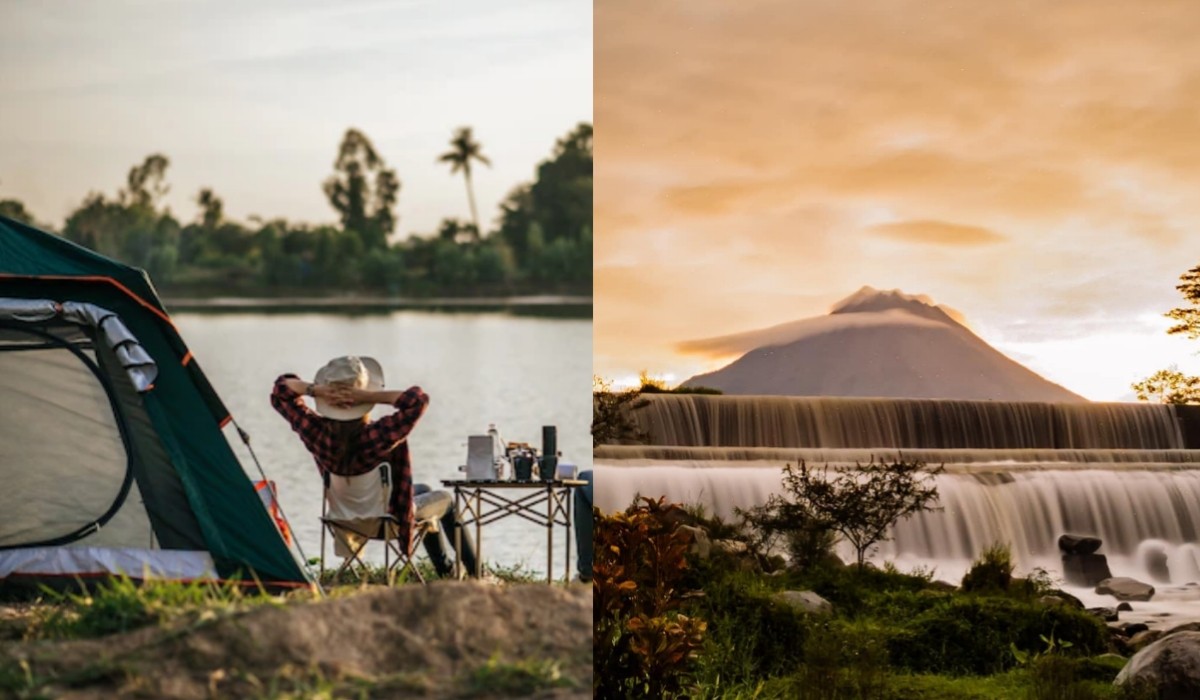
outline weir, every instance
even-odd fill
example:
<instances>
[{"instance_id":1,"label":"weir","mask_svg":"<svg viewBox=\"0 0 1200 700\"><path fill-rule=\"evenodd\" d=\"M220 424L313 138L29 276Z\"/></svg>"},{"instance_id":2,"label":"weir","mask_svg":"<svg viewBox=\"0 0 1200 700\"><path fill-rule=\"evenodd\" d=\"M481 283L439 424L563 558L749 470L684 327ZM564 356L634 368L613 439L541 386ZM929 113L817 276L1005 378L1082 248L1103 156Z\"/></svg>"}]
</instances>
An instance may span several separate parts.
<instances>
[{"instance_id":1,"label":"weir","mask_svg":"<svg viewBox=\"0 0 1200 700\"><path fill-rule=\"evenodd\" d=\"M602 485L598 506L607 511L626 507L636 495L667 495L671 500L704 504L714 514L733 519L735 508L753 507L780 490L781 467L800 462L846 468L874 460L907 459L945 467L937 479L941 510L902 521L877 556L900 564L936 567L939 576L959 577L983 549L999 541L1009 544L1022 571L1041 566L1054 574L1062 569L1056 538L1064 533L1097 535L1115 573L1154 582L1164 569L1154 562L1166 559L1168 576L1157 583L1200 582L1200 451L1195 449L1200 415L1195 408L1139 404L1068 404L874 399L655 395L632 415L654 444L597 446L594 458Z\"/></svg>"},{"instance_id":2,"label":"weir","mask_svg":"<svg viewBox=\"0 0 1200 700\"><path fill-rule=\"evenodd\" d=\"M1180 408L1167 405L1107 403L1056 403L816 397L648 395L646 406L630 412L634 422L649 435L649 444L682 446L870 448L874 447L1002 449L1180 449L1200 446L1200 433L1195 444L1187 444Z\"/></svg>"}]
</instances>

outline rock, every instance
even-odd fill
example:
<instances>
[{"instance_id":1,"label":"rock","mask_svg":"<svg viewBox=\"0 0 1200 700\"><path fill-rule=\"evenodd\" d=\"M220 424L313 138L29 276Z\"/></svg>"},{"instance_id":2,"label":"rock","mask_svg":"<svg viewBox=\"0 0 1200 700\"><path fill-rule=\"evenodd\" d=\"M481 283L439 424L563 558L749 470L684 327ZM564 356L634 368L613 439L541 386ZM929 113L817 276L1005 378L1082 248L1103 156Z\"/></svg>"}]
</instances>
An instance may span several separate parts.
<instances>
[{"instance_id":1,"label":"rock","mask_svg":"<svg viewBox=\"0 0 1200 700\"><path fill-rule=\"evenodd\" d=\"M806 613L819 615L832 614L833 608L831 603L812 591L789 591L780 592L773 595L772 599Z\"/></svg>"},{"instance_id":2,"label":"rock","mask_svg":"<svg viewBox=\"0 0 1200 700\"><path fill-rule=\"evenodd\" d=\"M743 555L748 552L748 546L745 541L729 539L720 539L712 542L713 547L724 554L736 556Z\"/></svg>"},{"instance_id":3,"label":"rock","mask_svg":"<svg viewBox=\"0 0 1200 700\"><path fill-rule=\"evenodd\" d=\"M1124 612L1133 610L1132 606L1127 602L1121 602L1116 608L1118 612Z\"/></svg>"},{"instance_id":4,"label":"rock","mask_svg":"<svg viewBox=\"0 0 1200 700\"><path fill-rule=\"evenodd\" d=\"M1147 629L1131 636L1127 641L1128 647L1135 653L1150 644L1165 636L1161 630L1151 630Z\"/></svg>"},{"instance_id":5,"label":"rock","mask_svg":"<svg viewBox=\"0 0 1200 700\"><path fill-rule=\"evenodd\" d=\"M1182 632L1200 632L1200 621L1192 621L1190 622L1182 623L1175 626L1166 631L1163 636L1167 636Z\"/></svg>"},{"instance_id":6,"label":"rock","mask_svg":"<svg viewBox=\"0 0 1200 700\"><path fill-rule=\"evenodd\" d=\"M1160 700L1193 700L1200 697L1200 632L1188 631L1165 637L1148 645L1135 654L1117 676L1114 682L1116 686L1133 688L1136 692L1141 688L1145 688Z\"/></svg>"},{"instance_id":7,"label":"rock","mask_svg":"<svg viewBox=\"0 0 1200 700\"><path fill-rule=\"evenodd\" d=\"M1096 608L1087 608L1086 612L1098 617L1105 622L1116 622L1118 619L1118 613L1115 608L1098 607Z\"/></svg>"},{"instance_id":8,"label":"rock","mask_svg":"<svg viewBox=\"0 0 1200 700\"><path fill-rule=\"evenodd\" d=\"M1058 540L1058 546L1065 554L1082 555L1092 555L1102 546L1102 542L1098 537L1063 534Z\"/></svg>"},{"instance_id":9,"label":"rock","mask_svg":"<svg viewBox=\"0 0 1200 700\"><path fill-rule=\"evenodd\" d=\"M1085 606L1078 598L1070 594L1060 590L1053 590L1038 598L1039 602L1046 604L1054 604L1054 602L1048 599L1055 599L1058 603L1066 605L1077 610L1084 610Z\"/></svg>"},{"instance_id":10,"label":"rock","mask_svg":"<svg viewBox=\"0 0 1200 700\"><path fill-rule=\"evenodd\" d=\"M1148 572L1152 580L1161 583L1170 583L1170 573L1168 563L1168 557L1166 551L1162 549L1151 549L1146 553L1145 562Z\"/></svg>"},{"instance_id":11,"label":"rock","mask_svg":"<svg viewBox=\"0 0 1200 700\"><path fill-rule=\"evenodd\" d=\"M1112 577L1105 554L1064 554L1062 558L1064 577L1067 583L1084 586L1094 586L1103 580Z\"/></svg>"},{"instance_id":12,"label":"rock","mask_svg":"<svg viewBox=\"0 0 1200 700\"><path fill-rule=\"evenodd\" d=\"M1059 596L1051 595L1043 595L1036 601L1040 604L1047 606L1069 606L1069 602Z\"/></svg>"},{"instance_id":13,"label":"rock","mask_svg":"<svg viewBox=\"0 0 1200 700\"><path fill-rule=\"evenodd\" d=\"M1126 622L1128 623L1123 623L1118 626L1121 634L1126 637L1132 637L1137 634L1148 630L1149 628L1147 624L1134 622Z\"/></svg>"},{"instance_id":14,"label":"rock","mask_svg":"<svg viewBox=\"0 0 1200 700\"><path fill-rule=\"evenodd\" d=\"M1126 577L1114 577L1101 581L1095 588L1095 593L1111 595L1122 601L1149 601L1155 593L1154 586Z\"/></svg>"},{"instance_id":15,"label":"rock","mask_svg":"<svg viewBox=\"0 0 1200 700\"><path fill-rule=\"evenodd\" d=\"M706 560L711 554L712 544L707 532L702 528L689 525L679 525L676 529L689 533L692 537L692 543L688 553L697 556L700 560Z\"/></svg>"}]
</instances>

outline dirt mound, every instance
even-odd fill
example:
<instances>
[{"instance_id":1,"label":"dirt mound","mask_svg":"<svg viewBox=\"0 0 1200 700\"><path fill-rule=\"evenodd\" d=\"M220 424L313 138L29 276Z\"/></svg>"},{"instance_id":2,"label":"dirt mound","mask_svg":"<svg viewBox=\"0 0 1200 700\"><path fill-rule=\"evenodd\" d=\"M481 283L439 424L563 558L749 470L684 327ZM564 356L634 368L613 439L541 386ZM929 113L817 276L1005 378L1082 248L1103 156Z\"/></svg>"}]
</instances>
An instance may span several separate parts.
<instances>
[{"instance_id":1,"label":"dirt mound","mask_svg":"<svg viewBox=\"0 0 1200 700\"><path fill-rule=\"evenodd\" d=\"M69 679L60 697L86 698L114 696L177 698L241 697L327 688L345 691L349 685L371 697L457 697L481 691L464 688L463 678L492 661L502 670L528 660L554 660L571 687L542 689L540 697L591 697L592 601L590 587L573 586L566 588L533 584L498 587L466 582L447 582L424 586L374 589L320 602L261 607L228 618L204 621L179 629L147 629L98 640L0 645L3 655L27 659L35 676Z\"/></svg>"}]
</instances>

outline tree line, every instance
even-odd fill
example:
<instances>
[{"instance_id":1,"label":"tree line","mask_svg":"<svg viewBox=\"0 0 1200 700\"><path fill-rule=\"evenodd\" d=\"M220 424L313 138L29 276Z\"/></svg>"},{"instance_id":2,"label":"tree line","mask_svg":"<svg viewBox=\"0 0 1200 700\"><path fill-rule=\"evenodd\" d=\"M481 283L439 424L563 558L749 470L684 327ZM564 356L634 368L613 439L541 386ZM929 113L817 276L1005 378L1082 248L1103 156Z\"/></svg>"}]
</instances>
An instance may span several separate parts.
<instances>
[{"instance_id":1,"label":"tree line","mask_svg":"<svg viewBox=\"0 0 1200 700\"><path fill-rule=\"evenodd\" d=\"M472 164L491 165L469 126L456 129L447 151L436 158L465 180L472 220L444 218L436 230L390 242L398 222L395 210L403 185L363 131L348 129L337 150L332 173L321 186L338 219L338 224L317 224L253 217L246 224L226 217L222 200L212 188L201 189L194 198L199 211L193 221L180 221L161 202L168 191L169 157L155 153L131 169L115 198L93 191L66 218L59 235L107 256L146 270L165 292L183 294L305 294L340 292L393 296L464 295L498 295L534 292L590 294L592 282L592 125L583 122L557 141L549 157L538 166L534 181L517 185L502 202L495 226L486 232L480 225L473 192ZM0 215L39 225L20 200L0 199Z\"/></svg>"}]
</instances>

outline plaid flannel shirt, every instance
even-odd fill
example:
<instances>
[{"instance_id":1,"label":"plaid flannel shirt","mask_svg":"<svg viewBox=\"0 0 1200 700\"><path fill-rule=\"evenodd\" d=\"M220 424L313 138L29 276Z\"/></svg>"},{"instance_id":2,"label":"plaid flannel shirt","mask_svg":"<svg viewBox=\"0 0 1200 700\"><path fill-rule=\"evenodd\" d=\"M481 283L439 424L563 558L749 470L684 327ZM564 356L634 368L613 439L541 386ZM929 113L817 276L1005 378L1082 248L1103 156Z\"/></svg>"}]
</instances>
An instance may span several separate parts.
<instances>
[{"instance_id":1,"label":"plaid flannel shirt","mask_svg":"<svg viewBox=\"0 0 1200 700\"><path fill-rule=\"evenodd\" d=\"M347 465L337 461L338 448L334 425L340 422L321 416L307 406L302 396L287 387L284 380L299 378L293 374L285 374L276 379L271 396L271 404L289 423L313 457L321 474L330 473L347 477L367 473L385 461L391 463L393 484L390 511L398 520L398 539L409 542L414 515L412 470L407 441L407 437L427 407L429 398L419 387L414 386L402 393L392 405L397 409L394 413L367 424L359 435L358 448Z\"/></svg>"}]
</instances>

